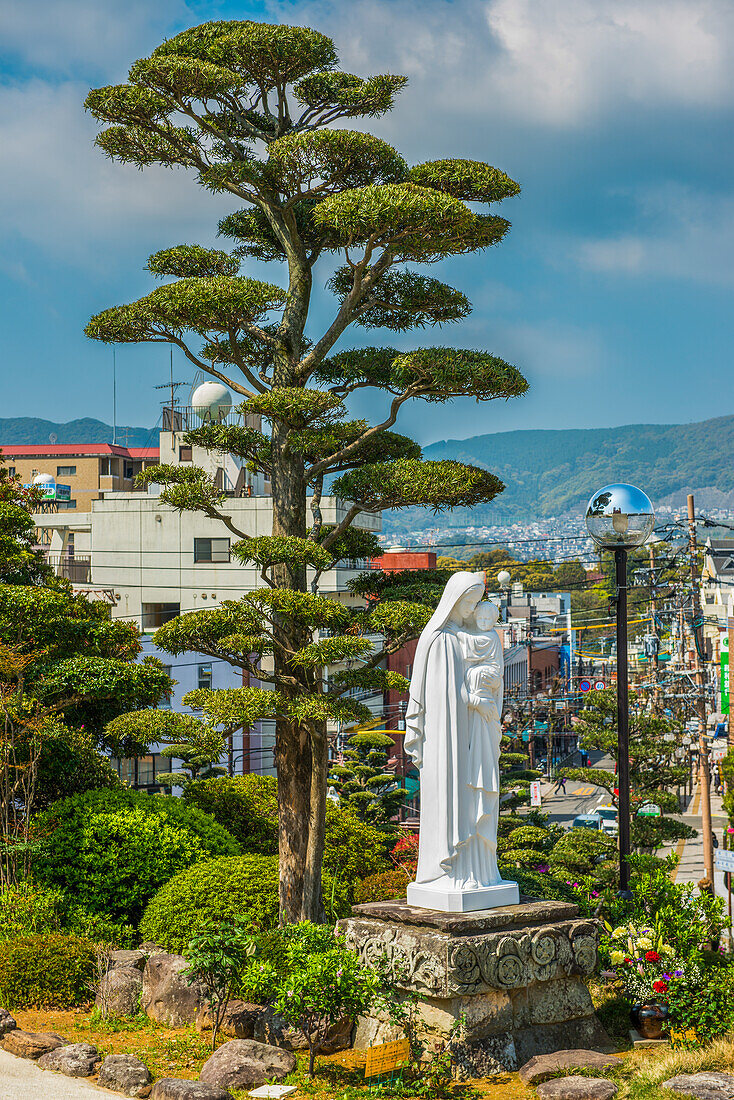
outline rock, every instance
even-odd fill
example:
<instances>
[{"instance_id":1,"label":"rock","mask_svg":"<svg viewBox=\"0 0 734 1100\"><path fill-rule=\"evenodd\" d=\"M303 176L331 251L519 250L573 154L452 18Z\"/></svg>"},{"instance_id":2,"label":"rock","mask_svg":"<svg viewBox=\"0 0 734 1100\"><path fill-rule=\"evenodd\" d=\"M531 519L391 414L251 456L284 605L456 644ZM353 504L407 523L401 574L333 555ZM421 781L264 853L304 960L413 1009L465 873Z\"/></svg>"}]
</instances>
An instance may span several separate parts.
<instances>
[{"instance_id":1,"label":"rock","mask_svg":"<svg viewBox=\"0 0 734 1100\"><path fill-rule=\"evenodd\" d=\"M255 1022L253 1037L259 1043L290 1050L308 1050L308 1041L303 1031L290 1025L280 1016L271 1009L262 1009Z\"/></svg>"},{"instance_id":2,"label":"rock","mask_svg":"<svg viewBox=\"0 0 734 1100\"><path fill-rule=\"evenodd\" d=\"M144 969L147 957L146 953L141 950L121 950L113 951L110 958L110 968L129 967L133 967L141 971Z\"/></svg>"},{"instance_id":3,"label":"rock","mask_svg":"<svg viewBox=\"0 0 734 1100\"><path fill-rule=\"evenodd\" d=\"M404 1035L402 1028L389 1021L374 1017L358 1016L353 1041L353 1049L368 1049L372 1046L400 1040Z\"/></svg>"},{"instance_id":4,"label":"rock","mask_svg":"<svg viewBox=\"0 0 734 1100\"><path fill-rule=\"evenodd\" d=\"M186 976L181 973L189 965L182 956L166 954L157 954L149 957L144 968L141 998L141 1008L151 1018L160 1023L174 1028L194 1023L199 1009L205 1001L205 990L202 984L197 982L189 985Z\"/></svg>"},{"instance_id":5,"label":"rock","mask_svg":"<svg viewBox=\"0 0 734 1100\"><path fill-rule=\"evenodd\" d=\"M537 1087L537 1094L540 1100L609 1100L616 1095L618 1089L615 1083L607 1079L581 1076L552 1079L544 1082Z\"/></svg>"},{"instance_id":6,"label":"rock","mask_svg":"<svg viewBox=\"0 0 734 1100\"><path fill-rule=\"evenodd\" d=\"M88 1077L94 1074L98 1065L101 1061L101 1056L95 1046L83 1043L74 1043L61 1046L41 1056L38 1060L39 1068L59 1072L71 1077Z\"/></svg>"},{"instance_id":7,"label":"rock","mask_svg":"<svg viewBox=\"0 0 734 1100\"><path fill-rule=\"evenodd\" d=\"M5 1051L19 1057L36 1060L45 1054L66 1044L67 1040L55 1033L39 1033L29 1032L16 1028L7 1033L0 1044Z\"/></svg>"},{"instance_id":8,"label":"rock","mask_svg":"<svg viewBox=\"0 0 734 1100\"><path fill-rule=\"evenodd\" d=\"M131 1097L139 1097L148 1094L152 1076L142 1061L133 1055L129 1054L114 1054L108 1056L103 1060L97 1081L98 1085Z\"/></svg>"},{"instance_id":9,"label":"rock","mask_svg":"<svg viewBox=\"0 0 734 1100\"><path fill-rule=\"evenodd\" d=\"M584 1069L605 1070L619 1064L618 1059L592 1050L582 1050L561 1050L554 1053L539 1055L530 1059L519 1070L519 1076L524 1084L534 1086L555 1076L561 1071L566 1071L576 1069Z\"/></svg>"},{"instance_id":10,"label":"rock","mask_svg":"<svg viewBox=\"0 0 734 1100\"><path fill-rule=\"evenodd\" d=\"M249 1040L239 1040L235 1039L224 1044L215 1051L203 1066L200 1075L200 1081L227 1089L249 1089L257 1087L271 1080L281 1080L296 1068L296 1060L293 1054L286 1050Z\"/></svg>"},{"instance_id":11,"label":"rock","mask_svg":"<svg viewBox=\"0 0 734 1100\"><path fill-rule=\"evenodd\" d=\"M692 1074L676 1076L663 1082L659 1087L695 1097L699 1100L732 1100L734 1096L734 1075L718 1072L701 1072Z\"/></svg>"},{"instance_id":12,"label":"rock","mask_svg":"<svg viewBox=\"0 0 734 1100\"><path fill-rule=\"evenodd\" d=\"M220 1027L220 1033L236 1038L245 1039L251 1039L255 1037L254 1032L257 1020L264 1011L261 1005L253 1004L240 1000L231 1000L227 1006ZM209 1006L205 1004L199 1009L196 1019L196 1028L199 1033L212 1030L212 1020Z\"/></svg>"},{"instance_id":13,"label":"rock","mask_svg":"<svg viewBox=\"0 0 734 1100\"><path fill-rule=\"evenodd\" d=\"M351 1039L354 1026L353 1020L348 1017L342 1017L329 1028L324 1041L319 1048L320 1054L329 1055L347 1049L351 1048Z\"/></svg>"},{"instance_id":14,"label":"rock","mask_svg":"<svg viewBox=\"0 0 734 1100\"><path fill-rule=\"evenodd\" d=\"M14 1018L9 1011L3 1008L0 1008L0 1038L7 1034L8 1032L17 1028L17 1024Z\"/></svg>"},{"instance_id":15,"label":"rock","mask_svg":"<svg viewBox=\"0 0 734 1100\"><path fill-rule=\"evenodd\" d=\"M233 1100L231 1094L225 1089L197 1081L163 1078L156 1081L151 1092L151 1100Z\"/></svg>"},{"instance_id":16,"label":"rock","mask_svg":"<svg viewBox=\"0 0 734 1100\"><path fill-rule=\"evenodd\" d=\"M95 1001L97 1007L105 1006L108 1014L116 1016L136 1016L140 1010L140 1006L143 983L143 975L140 969L134 966L120 966L109 970L102 980Z\"/></svg>"},{"instance_id":17,"label":"rock","mask_svg":"<svg viewBox=\"0 0 734 1100\"><path fill-rule=\"evenodd\" d=\"M146 958L155 954L166 954L168 953L165 948L161 946L148 941L147 941L140 944L138 950L143 953Z\"/></svg>"}]
</instances>

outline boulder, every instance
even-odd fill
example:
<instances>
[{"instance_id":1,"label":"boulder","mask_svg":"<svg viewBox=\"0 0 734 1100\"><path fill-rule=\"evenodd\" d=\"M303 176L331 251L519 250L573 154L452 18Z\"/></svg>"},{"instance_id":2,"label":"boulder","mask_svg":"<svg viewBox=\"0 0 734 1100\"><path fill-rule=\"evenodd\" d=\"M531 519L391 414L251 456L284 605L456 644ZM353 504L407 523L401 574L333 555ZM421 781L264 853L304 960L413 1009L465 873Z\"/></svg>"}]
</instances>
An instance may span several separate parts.
<instances>
[{"instance_id":1,"label":"boulder","mask_svg":"<svg viewBox=\"0 0 734 1100\"><path fill-rule=\"evenodd\" d=\"M264 1011L261 1005L253 1004L240 1000L233 999L228 1004L219 1028L220 1033L234 1038L247 1039L254 1039L254 1032L257 1020ZM212 1030L212 1019L209 1007L206 1003L199 1009L196 1019L196 1028L199 1033Z\"/></svg>"},{"instance_id":2,"label":"boulder","mask_svg":"<svg viewBox=\"0 0 734 1100\"><path fill-rule=\"evenodd\" d=\"M273 1080L280 1081L296 1068L296 1060L293 1054L286 1050L249 1040L239 1040L235 1039L224 1044L215 1051L203 1066L200 1075L200 1081L226 1089L251 1089Z\"/></svg>"},{"instance_id":3,"label":"boulder","mask_svg":"<svg viewBox=\"0 0 734 1100\"><path fill-rule=\"evenodd\" d=\"M540 1100L612 1100L618 1090L617 1085L608 1079L580 1076L574 1076L548 1080L540 1084L537 1089L537 1094Z\"/></svg>"},{"instance_id":4,"label":"boulder","mask_svg":"<svg viewBox=\"0 0 734 1100\"><path fill-rule=\"evenodd\" d=\"M102 1059L96 1047L85 1043L71 1043L59 1047L41 1056L38 1060L39 1067L45 1070L56 1071L71 1077L88 1077L93 1075Z\"/></svg>"},{"instance_id":5,"label":"boulder","mask_svg":"<svg viewBox=\"0 0 734 1100\"><path fill-rule=\"evenodd\" d=\"M7 1034L8 1032L17 1028L17 1024L14 1018L9 1011L3 1008L0 1008L0 1038Z\"/></svg>"},{"instance_id":6,"label":"boulder","mask_svg":"<svg viewBox=\"0 0 734 1100\"><path fill-rule=\"evenodd\" d=\"M680 1075L664 1081L659 1087L695 1097L699 1100L732 1100L734 1096L734 1075L720 1072L701 1072L692 1074Z\"/></svg>"},{"instance_id":7,"label":"boulder","mask_svg":"<svg viewBox=\"0 0 734 1100\"><path fill-rule=\"evenodd\" d=\"M197 1081L163 1078L156 1081L151 1092L151 1100L234 1100L229 1092L222 1088Z\"/></svg>"},{"instance_id":8,"label":"boulder","mask_svg":"<svg viewBox=\"0 0 734 1100\"><path fill-rule=\"evenodd\" d=\"M324 1042L320 1046L319 1051L321 1054L328 1055L350 1048L354 1024L352 1019L348 1017L342 1017L331 1026L327 1032Z\"/></svg>"},{"instance_id":9,"label":"boulder","mask_svg":"<svg viewBox=\"0 0 734 1100\"><path fill-rule=\"evenodd\" d=\"M67 1040L55 1033L38 1033L25 1031L17 1028L7 1032L0 1044L5 1051L16 1056L35 1060L47 1053L66 1044Z\"/></svg>"},{"instance_id":10,"label":"boulder","mask_svg":"<svg viewBox=\"0 0 734 1100\"><path fill-rule=\"evenodd\" d=\"M519 1076L525 1085L533 1086L557 1076L559 1072L577 1069L592 1069L600 1072L620 1064L617 1058L591 1050L580 1049L578 1050L562 1050L552 1053L535 1056L525 1063L519 1070Z\"/></svg>"},{"instance_id":11,"label":"boulder","mask_svg":"<svg viewBox=\"0 0 734 1100\"><path fill-rule=\"evenodd\" d=\"M308 1050L308 1041L302 1030L290 1025L271 1008L262 1009L255 1022L253 1037L259 1043L291 1050Z\"/></svg>"},{"instance_id":12,"label":"boulder","mask_svg":"<svg viewBox=\"0 0 734 1100\"><path fill-rule=\"evenodd\" d=\"M116 1016L135 1016L140 1010L140 1006L143 983L143 974L139 968L132 966L120 966L109 970L101 980L99 990L95 999L95 1005L101 1009L104 1005L108 1014Z\"/></svg>"},{"instance_id":13,"label":"boulder","mask_svg":"<svg viewBox=\"0 0 734 1100\"><path fill-rule=\"evenodd\" d=\"M131 1097L139 1097L148 1093L152 1080L152 1076L143 1062L132 1054L113 1054L108 1056L103 1060L97 1081L98 1085Z\"/></svg>"},{"instance_id":14,"label":"boulder","mask_svg":"<svg viewBox=\"0 0 734 1100\"><path fill-rule=\"evenodd\" d=\"M182 956L166 954L156 954L148 958L144 969L141 996L141 1009L152 1019L169 1027L179 1027L194 1023L198 1012L205 1000L205 989L201 983L196 982L189 984L186 976L182 973L188 964Z\"/></svg>"},{"instance_id":15,"label":"boulder","mask_svg":"<svg viewBox=\"0 0 734 1100\"><path fill-rule=\"evenodd\" d=\"M144 969L147 956L142 950L125 950L121 949L113 952L110 957L110 968L127 967L133 967L141 971Z\"/></svg>"}]
</instances>

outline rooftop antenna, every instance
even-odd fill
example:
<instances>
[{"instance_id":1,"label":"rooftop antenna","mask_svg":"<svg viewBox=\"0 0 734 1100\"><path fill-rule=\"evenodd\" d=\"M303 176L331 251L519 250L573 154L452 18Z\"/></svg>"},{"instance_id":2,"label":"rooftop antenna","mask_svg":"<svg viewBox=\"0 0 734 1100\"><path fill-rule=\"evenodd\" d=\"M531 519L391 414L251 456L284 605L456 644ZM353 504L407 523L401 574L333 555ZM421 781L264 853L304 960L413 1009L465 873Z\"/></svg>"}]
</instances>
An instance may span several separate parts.
<instances>
[{"instance_id":1,"label":"rooftop antenna","mask_svg":"<svg viewBox=\"0 0 734 1100\"><path fill-rule=\"evenodd\" d=\"M112 347L113 355L113 439L112 441L115 445L117 441L117 429L116 422L117 418L116 413L116 346L114 343Z\"/></svg>"},{"instance_id":2,"label":"rooftop antenna","mask_svg":"<svg viewBox=\"0 0 734 1100\"><path fill-rule=\"evenodd\" d=\"M175 390L186 383L174 381L173 374L173 346L170 344L170 379L167 383L156 385L154 388L159 390L164 389L170 389L170 418L171 440L171 446L173 447L175 443L175 438L174 409L176 402Z\"/></svg>"}]
</instances>

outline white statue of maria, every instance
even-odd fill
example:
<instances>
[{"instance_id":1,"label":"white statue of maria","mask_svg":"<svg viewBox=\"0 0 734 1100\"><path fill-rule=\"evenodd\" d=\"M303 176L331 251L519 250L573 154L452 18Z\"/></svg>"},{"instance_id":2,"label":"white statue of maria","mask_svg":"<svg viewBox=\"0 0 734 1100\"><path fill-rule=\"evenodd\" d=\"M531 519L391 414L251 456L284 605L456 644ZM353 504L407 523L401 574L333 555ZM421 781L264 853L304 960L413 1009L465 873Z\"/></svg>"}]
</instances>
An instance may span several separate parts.
<instances>
[{"instance_id":1,"label":"white statue of maria","mask_svg":"<svg viewBox=\"0 0 734 1100\"><path fill-rule=\"evenodd\" d=\"M421 804L419 850L416 881L408 886L407 904L447 912L467 912L520 902L518 885L501 879L496 858L499 799L499 764L504 662L501 642L495 627L499 615L497 607L484 599L484 574L459 571L450 578L437 608L418 641L406 717L405 747L420 771Z\"/></svg>"}]
</instances>

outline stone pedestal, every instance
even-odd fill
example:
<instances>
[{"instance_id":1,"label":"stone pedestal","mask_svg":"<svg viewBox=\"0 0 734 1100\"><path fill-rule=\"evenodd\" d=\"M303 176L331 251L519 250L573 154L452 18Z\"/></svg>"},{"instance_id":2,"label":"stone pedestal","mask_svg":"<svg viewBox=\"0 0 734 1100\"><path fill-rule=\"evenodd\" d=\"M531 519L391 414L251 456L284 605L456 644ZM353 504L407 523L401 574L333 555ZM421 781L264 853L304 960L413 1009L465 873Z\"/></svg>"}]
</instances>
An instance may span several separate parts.
<instances>
[{"instance_id":1,"label":"stone pedestal","mask_svg":"<svg viewBox=\"0 0 734 1100\"><path fill-rule=\"evenodd\" d=\"M454 1045L454 1059L461 1074L480 1077L501 1070L514 1070L535 1055L577 1047L609 1050L613 1047L597 1018L584 979L594 971L600 927L596 921L579 918L577 906L564 902L527 900L520 903L461 915L409 907L405 902L371 903L354 907L352 916L339 923L348 944L368 964L381 956L386 957L397 987L419 994L420 1034L427 1039L446 1037L457 1020L464 1016L464 1033ZM393 1039L388 1020L362 1019L357 1027L355 1047Z\"/></svg>"}]
</instances>

